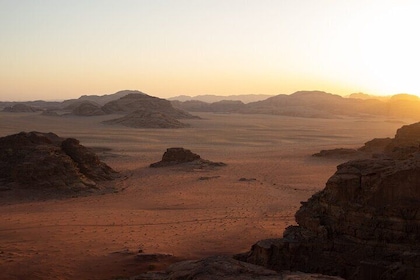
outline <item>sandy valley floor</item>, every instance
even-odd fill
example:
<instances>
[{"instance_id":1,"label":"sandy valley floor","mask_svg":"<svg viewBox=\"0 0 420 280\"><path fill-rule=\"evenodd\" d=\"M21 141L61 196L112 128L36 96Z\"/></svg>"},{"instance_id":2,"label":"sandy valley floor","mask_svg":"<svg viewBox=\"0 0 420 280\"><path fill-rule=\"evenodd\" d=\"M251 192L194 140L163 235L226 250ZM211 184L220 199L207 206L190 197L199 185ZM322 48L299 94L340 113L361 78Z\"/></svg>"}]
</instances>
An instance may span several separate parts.
<instances>
[{"instance_id":1,"label":"sandy valley floor","mask_svg":"<svg viewBox=\"0 0 420 280\"><path fill-rule=\"evenodd\" d=\"M393 137L397 129L406 122L378 119L311 119L264 115L198 114L204 119L184 121L191 124L191 128L171 130L137 129L102 125L101 120L113 117L49 117L32 114L0 113L0 136L26 131L54 132L60 136L78 138L84 146L111 149L100 154L106 163L122 174L122 178L115 183L119 191L111 194L48 200L12 199L4 192L0 192L0 279L110 279L137 274L145 269L159 268L158 265L146 267L134 256L140 249L147 253L169 253L181 259L194 258L216 254L231 254L247 251L252 244L261 239L281 236L285 227L294 223L294 214L302 202L322 188L342 160L315 159L309 156L319 150L340 147L358 147L374 137ZM168 147L185 147L209 160L225 162L228 166L211 170L184 170L177 168L150 169L148 165L159 160ZM240 178L255 179L248 181L239 181Z\"/></svg>"}]
</instances>

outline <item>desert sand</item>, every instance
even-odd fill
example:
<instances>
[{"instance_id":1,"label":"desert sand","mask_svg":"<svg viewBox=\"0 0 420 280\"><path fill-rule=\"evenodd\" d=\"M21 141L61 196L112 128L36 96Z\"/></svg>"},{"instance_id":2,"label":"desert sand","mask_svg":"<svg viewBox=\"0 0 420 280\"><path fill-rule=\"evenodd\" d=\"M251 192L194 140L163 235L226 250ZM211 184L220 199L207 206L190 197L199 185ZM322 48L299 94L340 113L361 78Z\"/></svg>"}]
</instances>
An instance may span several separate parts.
<instances>
[{"instance_id":1,"label":"desert sand","mask_svg":"<svg viewBox=\"0 0 420 280\"><path fill-rule=\"evenodd\" d=\"M302 202L324 187L325 183L344 159L314 159L310 155L323 149L360 147L365 142L377 137L393 137L396 129L410 121L373 118L309 119L280 116L197 113L201 120L182 120L191 127L179 129L137 129L101 124L114 116L76 117L56 117L42 116L37 113L2 113L0 115L0 137L23 131L53 132L60 136L77 138L85 146L94 148L106 163L123 175L115 182L116 192L108 194L51 199L34 199L21 193L17 196L4 191L0 193L0 279L113 279L135 275L148 269L158 269L176 259L191 259L218 254L233 254L246 251L258 240L281 236L285 227L294 223L294 214ZM163 153L168 147L184 147L208 160L227 163L224 167L209 169L185 169L177 167L149 168L149 164L160 160ZM159 264L144 263L135 256L139 250L148 253L172 254L176 257Z\"/></svg>"}]
</instances>

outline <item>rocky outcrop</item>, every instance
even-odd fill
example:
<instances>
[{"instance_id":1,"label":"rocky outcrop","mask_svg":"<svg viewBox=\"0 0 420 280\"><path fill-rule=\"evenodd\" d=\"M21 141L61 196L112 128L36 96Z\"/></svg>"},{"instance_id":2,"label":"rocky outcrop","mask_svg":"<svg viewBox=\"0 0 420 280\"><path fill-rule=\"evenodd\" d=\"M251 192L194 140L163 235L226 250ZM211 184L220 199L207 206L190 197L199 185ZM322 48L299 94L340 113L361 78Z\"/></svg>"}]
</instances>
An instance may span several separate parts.
<instances>
[{"instance_id":1,"label":"rocky outcrop","mask_svg":"<svg viewBox=\"0 0 420 280\"><path fill-rule=\"evenodd\" d=\"M329 179L324 190L312 196L307 202L303 203L300 209L295 215L298 226L287 227L282 239L274 239L261 241L254 245L249 253L238 258L276 270L297 270L306 272L339 275L347 279L402 279L411 280L418 279L420 272L420 153L416 152L406 159L370 159L351 161L338 166L337 172Z\"/></svg>"},{"instance_id":2,"label":"rocky outcrop","mask_svg":"<svg viewBox=\"0 0 420 280\"><path fill-rule=\"evenodd\" d=\"M182 128L189 127L189 125L185 124L170 116L163 113L157 111L143 110L137 110L123 117L115 119L105 121L102 123L114 125L117 124L122 125L127 127L140 128Z\"/></svg>"},{"instance_id":3,"label":"rocky outcrop","mask_svg":"<svg viewBox=\"0 0 420 280\"><path fill-rule=\"evenodd\" d=\"M323 150L322 150L318 153L313 154L312 156L317 157L355 157L360 155L360 153L359 151L355 149L341 148L335 148L337 149Z\"/></svg>"},{"instance_id":4,"label":"rocky outcrop","mask_svg":"<svg viewBox=\"0 0 420 280\"><path fill-rule=\"evenodd\" d=\"M81 145L78 140L71 138L66 139L59 137L54 133L26 132L20 133L0 138L0 185L7 186L11 188L19 188L42 189L48 188L66 190L80 190L92 188L96 188L97 182L114 179L117 173L107 165L99 160L97 156L89 149Z\"/></svg>"},{"instance_id":5,"label":"rocky outcrop","mask_svg":"<svg viewBox=\"0 0 420 280\"><path fill-rule=\"evenodd\" d=\"M308 274L296 272L278 272L255 265L243 262L224 256L214 256L205 259L189 261L179 262L172 265L164 272L151 272L129 278L133 280L170 280L179 280L183 279L198 280L209 280L213 279L232 280L240 279L243 280L259 279L264 280L321 280L339 280L343 278L314 274Z\"/></svg>"},{"instance_id":6,"label":"rocky outcrop","mask_svg":"<svg viewBox=\"0 0 420 280\"><path fill-rule=\"evenodd\" d=\"M356 156L360 158L380 157L400 159L405 159L411 156L415 152L419 151L420 147L420 122L415 124L405 125L399 129L398 129L394 138L376 138L367 142L361 147L356 150L352 149L340 148L328 150L322 150L321 152L311 155L318 157L339 157L337 156L345 157Z\"/></svg>"},{"instance_id":7,"label":"rocky outcrop","mask_svg":"<svg viewBox=\"0 0 420 280\"><path fill-rule=\"evenodd\" d=\"M398 129L395 136L389 144L384 148L384 152L390 154L396 153L400 153L402 149L410 149L417 150L420 146L420 122L409 125L405 125Z\"/></svg>"},{"instance_id":8,"label":"rocky outcrop","mask_svg":"<svg viewBox=\"0 0 420 280\"><path fill-rule=\"evenodd\" d=\"M207 160L202 159L199 155L191 152L190 150L178 147L174 148L168 148L162 157L161 161L151 164L150 167L161 167L170 166L189 163L188 164L199 167L212 166L224 166L225 164L221 162L214 162Z\"/></svg>"}]
</instances>

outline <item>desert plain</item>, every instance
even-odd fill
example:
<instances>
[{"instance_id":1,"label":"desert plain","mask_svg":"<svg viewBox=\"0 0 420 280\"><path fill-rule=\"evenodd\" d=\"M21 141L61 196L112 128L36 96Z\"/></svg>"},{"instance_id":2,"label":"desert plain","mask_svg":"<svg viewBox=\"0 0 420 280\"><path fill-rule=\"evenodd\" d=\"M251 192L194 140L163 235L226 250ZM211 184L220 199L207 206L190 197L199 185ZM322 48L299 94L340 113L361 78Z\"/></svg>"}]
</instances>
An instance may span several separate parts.
<instances>
[{"instance_id":1,"label":"desert plain","mask_svg":"<svg viewBox=\"0 0 420 280\"><path fill-rule=\"evenodd\" d=\"M178 129L137 129L102 124L103 120L111 119L116 116L77 117L73 116L57 117L42 116L37 113L10 113L0 112L0 137L24 131L54 132L61 137L72 137L80 140L81 144L95 150L103 161L122 175L111 184L116 190L108 193L85 195L40 197L32 193L4 191L0 192L0 279L116 279L132 276L147 270L161 269L168 263L177 260L198 258L218 254L234 254L247 251L258 240L281 236L286 226L294 224L294 214L305 200L324 187L327 180L336 171L336 166L347 160L342 158L312 158L312 154L324 149L339 148L357 148L373 138L393 137L397 128L411 121L373 117L347 117L330 119L304 118L271 115L194 113L203 119L184 120L191 127ZM177 167L149 168L150 164L160 160L164 151L170 147L183 147L211 161L224 162L227 166L204 169ZM139 251L174 255L160 262L146 263L136 256Z\"/></svg>"}]
</instances>

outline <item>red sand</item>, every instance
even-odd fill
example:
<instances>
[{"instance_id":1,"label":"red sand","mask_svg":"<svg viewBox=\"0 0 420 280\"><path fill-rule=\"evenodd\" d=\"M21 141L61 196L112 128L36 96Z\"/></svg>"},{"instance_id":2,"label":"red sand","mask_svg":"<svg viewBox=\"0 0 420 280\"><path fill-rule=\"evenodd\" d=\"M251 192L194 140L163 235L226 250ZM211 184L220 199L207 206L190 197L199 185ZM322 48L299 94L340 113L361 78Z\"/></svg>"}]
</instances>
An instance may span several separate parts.
<instances>
[{"instance_id":1,"label":"red sand","mask_svg":"<svg viewBox=\"0 0 420 280\"><path fill-rule=\"evenodd\" d=\"M335 172L335 166L342 161L310 158L311 154L323 149L342 147L356 148L374 137L391 137L403 123L378 119L342 119L334 120L295 118L260 115L234 115L200 114L205 120L188 120L192 128L172 130L131 129L117 126L105 126L99 121L113 117L67 118L42 117L35 114L0 113L0 137L23 131L54 132L60 136L78 138L84 146L111 148L113 156L105 158L105 162L123 174L123 179L116 181L117 193L43 201L21 201L17 204L6 192L0 193L0 279L113 279L137 274L148 269L159 269L167 263L153 265L136 260L135 254L140 249L147 253L169 253L181 259L194 258L216 254L232 254L247 251L257 240L281 236L285 227L294 223L294 214L304 200L324 187L326 180ZM210 170L184 170L177 168L148 168L149 164L159 160L167 147L185 147L209 160L226 162L227 166ZM238 181L241 178L257 179L249 181ZM205 181L199 177L211 177Z\"/></svg>"}]
</instances>

